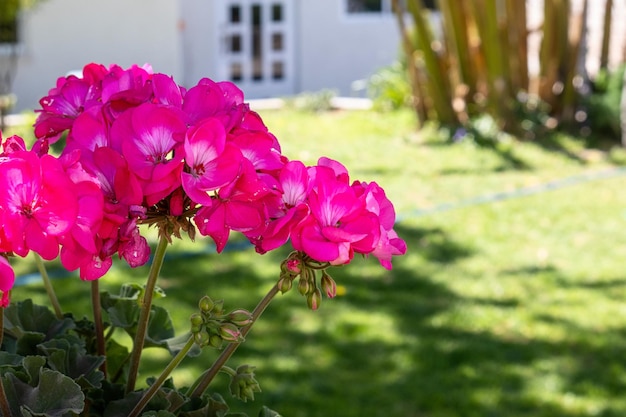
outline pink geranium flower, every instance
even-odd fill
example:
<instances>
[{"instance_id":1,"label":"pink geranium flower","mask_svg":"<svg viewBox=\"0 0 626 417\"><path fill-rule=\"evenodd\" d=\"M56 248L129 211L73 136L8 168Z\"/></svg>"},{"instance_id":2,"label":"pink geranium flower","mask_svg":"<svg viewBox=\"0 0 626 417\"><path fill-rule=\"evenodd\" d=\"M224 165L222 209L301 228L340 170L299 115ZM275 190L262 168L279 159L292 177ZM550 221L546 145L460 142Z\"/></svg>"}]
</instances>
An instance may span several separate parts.
<instances>
[{"instance_id":1,"label":"pink geranium flower","mask_svg":"<svg viewBox=\"0 0 626 417\"><path fill-rule=\"evenodd\" d=\"M226 135L223 125L216 119L210 118L205 120L200 124L188 130L184 143L184 151L185 161L188 167L188 172L182 172L182 187L194 202L201 204L211 204L211 197L206 193L215 190L233 181L239 172L242 156L240 151L232 144L226 142Z\"/></svg>"},{"instance_id":2,"label":"pink geranium flower","mask_svg":"<svg viewBox=\"0 0 626 417\"><path fill-rule=\"evenodd\" d=\"M362 253L366 253L373 250L380 235L380 227L376 215L367 211L364 204L345 182L343 176L338 177L332 168L317 165L309 170L312 186L308 198L311 214L304 219L295 229L292 233L292 242L295 249L305 252L317 261L330 263L336 265L349 263L352 258L355 249Z\"/></svg>"},{"instance_id":3,"label":"pink geranium flower","mask_svg":"<svg viewBox=\"0 0 626 417\"><path fill-rule=\"evenodd\" d=\"M182 162L183 158L182 145L185 134L186 127L179 113L169 108L150 103L145 103L124 113L113 123L111 130L111 138L114 149L121 148L122 154L128 162L129 169L139 178L148 207L155 204L181 185Z\"/></svg>"},{"instance_id":4,"label":"pink geranium flower","mask_svg":"<svg viewBox=\"0 0 626 417\"><path fill-rule=\"evenodd\" d=\"M371 253L378 258L382 266L389 270L392 270L391 260L393 256L401 255L405 254L407 249L405 241L399 238L397 234L393 228L395 223L395 211L392 203L386 196L384 190L376 183L355 182L352 186L356 193L364 198L367 210L377 215L379 219L380 227L380 238L374 249Z\"/></svg>"},{"instance_id":5,"label":"pink geranium flower","mask_svg":"<svg viewBox=\"0 0 626 417\"><path fill-rule=\"evenodd\" d=\"M40 158L32 152L21 151L13 153L0 163L0 214L6 237L10 242L14 252L20 256L25 256L29 250L33 250L49 261L58 255L58 237L73 227L78 212L77 201L74 187L57 159L49 155L45 155Z\"/></svg>"},{"instance_id":6,"label":"pink geranium flower","mask_svg":"<svg viewBox=\"0 0 626 417\"><path fill-rule=\"evenodd\" d=\"M8 260L4 256L0 256L0 292L2 293L2 297L0 299L0 307L3 308L9 306L9 292L13 287L15 280L15 274Z\"/></svg>"}]
</instances>

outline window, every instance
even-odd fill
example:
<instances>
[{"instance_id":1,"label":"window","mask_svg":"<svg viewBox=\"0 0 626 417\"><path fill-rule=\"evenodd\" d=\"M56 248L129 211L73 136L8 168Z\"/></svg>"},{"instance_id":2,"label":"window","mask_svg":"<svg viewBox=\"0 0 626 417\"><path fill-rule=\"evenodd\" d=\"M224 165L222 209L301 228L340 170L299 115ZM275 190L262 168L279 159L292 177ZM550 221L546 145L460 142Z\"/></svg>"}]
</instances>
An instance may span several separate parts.
<instances>
[{"instance_id":1,"label":"window","mask_svg":"<svg viewBox=\"0 0 626 417\"><path fill-rule=\"evenodd\" d=\"M278 3L272 5L272 10L271 14L273 23L274 22L281 22L283 19L282 5Z\"/></svg>"},{"instance_id":2,"label":"window","mask_svg":"<svg viewBox=\"0 0 626 417\"><path fill-rule=\"evenodd\" d=\"M393 11L392 6L392 0L346 0L346 9L348 14L373 14L390 13ZM422 0L424 7L432 10L436 9L436 0ZM400 0L401 2L405 2L407 0Z\"/></svg>"},{"instance_id":3,"label":"window","mask_svg":"<svg viewBox=\"0 0 626 417\"><path fill-rule=\"evenodd\" d=\"M229 15L229 19L230 23L240 23L241 21L241 7L238 5L231 5L230 8Z\"/></svg>"},{"instance_id":4,"label":"window","mask_svg":"<svg viewBox=\"0 0 626 417\"><path fill-rule=\"evenodd\" d=\"M347 0L347 9L348 13L379 13L383 11L383 0Z\"/></svg>"}]
</instances>

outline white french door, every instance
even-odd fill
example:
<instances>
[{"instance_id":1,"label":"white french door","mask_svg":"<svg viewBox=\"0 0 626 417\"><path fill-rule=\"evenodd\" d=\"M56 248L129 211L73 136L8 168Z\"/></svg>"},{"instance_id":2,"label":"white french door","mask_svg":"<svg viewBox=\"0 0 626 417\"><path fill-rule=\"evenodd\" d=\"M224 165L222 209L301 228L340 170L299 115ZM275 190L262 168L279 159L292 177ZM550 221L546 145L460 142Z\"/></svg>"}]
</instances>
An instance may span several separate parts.
<instances>
[{"instance_id":1,"label":"white french door","mask_svg":"<svg viewBox=\"0 0 626 417\"><path fill-rule=\"evenodd\" d=\"M238 85L244 92L247 98L255 98L276 97L293 94L294 90L293 59L293 2L289 0L225 0L218 16L219 21L220 57L219 61L220 79L229 80Z\"/></svg>"}]
</instances>

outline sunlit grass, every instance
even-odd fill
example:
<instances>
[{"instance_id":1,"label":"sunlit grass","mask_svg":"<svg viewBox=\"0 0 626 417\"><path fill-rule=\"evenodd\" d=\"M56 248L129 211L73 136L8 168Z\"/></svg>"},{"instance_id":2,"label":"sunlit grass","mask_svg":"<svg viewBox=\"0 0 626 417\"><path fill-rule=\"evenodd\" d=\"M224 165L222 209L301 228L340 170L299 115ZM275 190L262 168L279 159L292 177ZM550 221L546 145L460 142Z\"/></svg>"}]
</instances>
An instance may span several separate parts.
<instances>
[{"instance_id":1,"label":"sunlit grass","mask_svg":"<svg viewBox=\"0 0 626 417\"><path fill-rule=\"evenodd\" d=\"M626 362L622 359L626 341L626 275L623 268L626 257L626 176L585 182L580 175L614 168L600 156L589 159L573 139L559 136L557 141L522 143L507 139L488 147L467 140L453 145L414 131L410 113L335 112L314 114L288 110L262 112L265 122L277 136L286 155L312 165L321 154L344 162L355 179L379 182L394 202L401 220L396 227L409 246L408 256L396 259L391 273L380 267L374 259L355 259L352 266L331 270L343 293L333 300L324 299L320 311L308 312L304 298L294 291L276 298L232 362L256 364L263 391L254 404L231 403L233 408L255 413L263 403L287 416L430 416L617 416L626 415ZM224 300L226 308L252 308L277 279L278 265L288 251L259 256L250 248L233 250L217 256L210 241L200 240L194 244L184 240L173 245L159 282L169 296L156 301L169 309L178 332L184 332L201 294ZM64 309L79 308L89 316L89 285L72 276L53 280ZM577 175L582 181L530 195L480 203L475 197L506 193ZM117 262L111 275L101 281L102 289L114 292L125 281L142 282L148 267L132 270ZM190 384L218 353L206 350L199 358L187 360L174 375L180 385ZM42 285L30 282L15 289L13 300L29 297L46 301ZM168 360L164 351L154 351L142 369L144 378ZM27 260L16 267L19 275L36 270ZM215 387L227 396L226 377L219 376Z\"/></svg>"}]
</instances>

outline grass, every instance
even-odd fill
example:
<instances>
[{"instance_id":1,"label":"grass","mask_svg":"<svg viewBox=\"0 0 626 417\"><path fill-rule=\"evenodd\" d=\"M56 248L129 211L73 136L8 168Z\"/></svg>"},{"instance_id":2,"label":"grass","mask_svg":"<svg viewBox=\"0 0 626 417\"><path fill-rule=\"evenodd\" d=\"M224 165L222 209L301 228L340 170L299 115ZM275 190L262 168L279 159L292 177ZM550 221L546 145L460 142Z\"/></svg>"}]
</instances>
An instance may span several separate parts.
<instances>
[{"instance_id":1,"label":"grass","mask_svg":"<svg viewBox=\"0 0 626 417\"><path fill-rule=\"evenodd\" d=\"M626 414L626 303L626 244L626 176L577 183L527 196L469 205L456 204L476 197L534 187L554 180L615 169L600 153L585 150L569 137L556 135L525 143L505 139L485 147L468 140L449 146L429 134L414 134L410 113L335 112L315 114L287 110L262 112L265 122L280 139L285 154L312 164L321 154L344 162L354 178L376 181L386 189L399 214L398 233L407 241L409 254L395 260L393 272L382 269L374 259L356 259L351 266L331 271L343 294L332 301L324 299L320 311L308 312L305 300L294 291L275 300L235 356L231 364L254 363L263 391L251 405L231 401L231 408L255 414L262 403L290 417L343 416L389 416L408 417L487 416L621 416ZM213 255L208 241L175 243L159 282L169 296L157 302L169 308L178 331L183 332L201 294L224 299L227 308L252 308L275 281L284 250L258 257L251 248ZM88 315L89 287L74 277L53 281L65 309L83 308ZM117 263L111 275L102 280L102 288L114 291L122 281L141 282L147 268L131 270ZM174 375L181 384L188 384L217 354L207 350L200 358L188 360ZM13 293L14 300L30 297L46 302L42 286L37 283L20 286ZM144 365L144 377L167 361L165 352L155 351ZM28 261L17 265L20 275L35 270ZM215 388L226 394L226 377L218 378Z\"/></svg>"}]
</instances>

